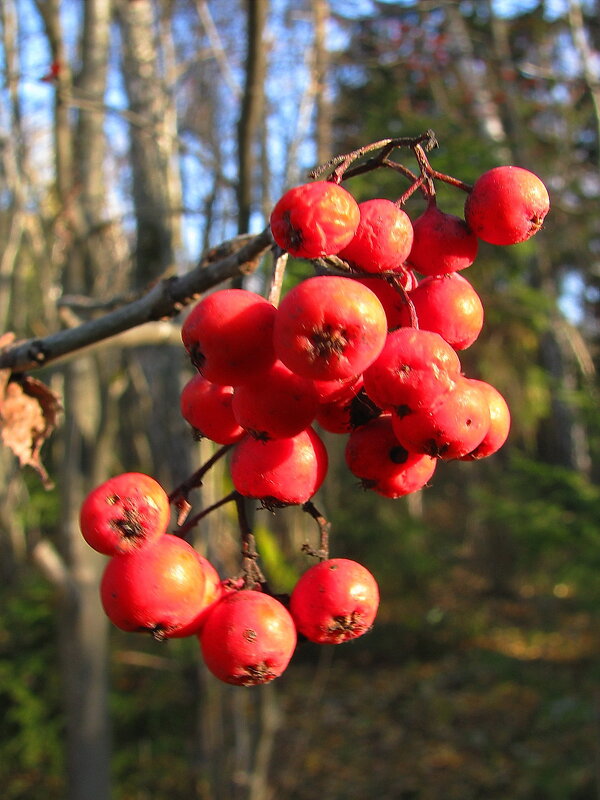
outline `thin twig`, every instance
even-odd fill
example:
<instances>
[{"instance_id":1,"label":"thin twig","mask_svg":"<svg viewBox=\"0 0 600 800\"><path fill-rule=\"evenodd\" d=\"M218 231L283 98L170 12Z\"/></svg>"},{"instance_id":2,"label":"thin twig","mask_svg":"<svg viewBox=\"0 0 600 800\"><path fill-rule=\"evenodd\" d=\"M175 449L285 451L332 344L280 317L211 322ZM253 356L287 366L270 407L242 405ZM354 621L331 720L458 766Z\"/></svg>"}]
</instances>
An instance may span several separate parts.
<instances>
[{"instance_id":1,"label":"thin twig","mask_svg":"<svg viewBox=\"0 0 600 800\"><path fill-rule=\"evenodd\" d=\"M258 564L259 555L256 546L255 538L248 522L245 505L246 499L238 493L235 499L241 538L241 549L244 584L244 589L256 589L261 588L266 584L266 580Z\"/></svg>"},{"instance_id":2,"label":"thin twig","mask_svg":"<svg viewBox=\"0 0 600 800\"><path fill-rule=\"evenodd\" d=\"M169 498L170 503L176 502L177 498L184 497L187 499L190 491L201 486L203 477L212 467L220 459L233 447L233 444L223 445L197 470L170 493Z\"/></svg>"},{"instance_id":3,"label":"thin twig","mask_svg":"<svg viewBox=\"0 0 600 800\"><path fill-rule=\"evenodd\" d=\"M214 22L206 0L196 0L196 10L203 27L209 40L211 49L224 79L236 99L241 97L242 91L230 65L225 47L223 45L217 28Z\"/></svg>"},{"instance_id":4,"label":"thin twig","mask_svg":"<svg viewBox=\"0 0 600 800\"><path fill-rule=\"evenodd\" d=\"M318 558L322 561L329 558L329 537L331 528L331 524L315 506L312 501L308 501L302 505L302 510L309 514L317 523L319 531L319 546L316 550L307 544L303 545L302 550L307 553Z\"/></svg>"},{"instance_id":5,"label":"thin twig","mask_svg":"<svg viewBox=\"0 0 600 800\"><path fill-rule=\"evenodd\" d=\"M372 168L374 168L389 156L395 148L413 148L417 145L422 145L427 151L437 146L437 141L433 131L429 130L416 137L387 138L368 144L346 154L336 156L324 164L317 167L309 174L313 178L318 178L331 170L330 175L327 179L335 183L340 183L351 163L377 150L381 151L372 161Z\"/></svg>"},{"instance_id":6,"label":"thin twig","mask_svg":"<svg viewBox=\"0 0 600 800\"><path fill-rule=\"evenodd\" d=\"M188 533L205 517L214 511L230 502L237 501L238 495L238 491L234 490L219 500L207 507L188 519L184 524L178 526L176 530L173 531L174 535L178 536L182 538L187 538Z\"/></svg>"},{"instance_id":7,"label":"thin twig","mask_svg":"<svg viewBox=\"0 0 600 800\"><path fill-rule=\"evenodd\" d=\"M410 327L418 330L419 326L417 312L409 293L403 285L401 277L393 274L394 273L386 273L385 278L386 280L395 290L399 292L408 308L410 319Z\"/></svg>"},{"instance_id":8,"label":"thin twig","mask_svg":"<svg viewBox=\"0 0 600 800\"><path fill-rule=\"evenodd\" d=\"M191 509L191 505L189 501L189 493L194 489L202 486L202 480L205 474L211 469L213 465L225 455L233 446L232 444L222 446L197 470L169 494L169 501L177 510L177 525L182 526L186 519Z\"/></svg>"}]
</instances>

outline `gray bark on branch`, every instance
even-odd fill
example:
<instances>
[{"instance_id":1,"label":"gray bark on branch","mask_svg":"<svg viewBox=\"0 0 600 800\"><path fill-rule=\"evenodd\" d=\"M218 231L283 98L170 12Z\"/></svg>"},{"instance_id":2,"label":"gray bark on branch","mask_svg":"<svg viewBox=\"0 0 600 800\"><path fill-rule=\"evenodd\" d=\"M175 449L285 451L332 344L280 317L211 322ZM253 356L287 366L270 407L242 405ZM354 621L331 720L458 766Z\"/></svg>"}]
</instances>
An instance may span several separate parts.
<instances>
[{"instance_id":1,"label":"gray bark on branch","mask_svg":"<svg viewBox=\"0 0 600 800\"><path fill-rule=\"evenodd\" d=\"M177 314L187 305L205 291L233 277L250 274L256 270L261 258L274 244L268 227L257 235L238 237L209 252L195 268L184 275L165 278L158 282L142 296L111 312L73 328L51 334L46 337L29 339L15 344L0 353L0 369L8 369L13 372L24 372L43 367L63 356L148 322L168 318Z\"/></svg>"}]
</instances>

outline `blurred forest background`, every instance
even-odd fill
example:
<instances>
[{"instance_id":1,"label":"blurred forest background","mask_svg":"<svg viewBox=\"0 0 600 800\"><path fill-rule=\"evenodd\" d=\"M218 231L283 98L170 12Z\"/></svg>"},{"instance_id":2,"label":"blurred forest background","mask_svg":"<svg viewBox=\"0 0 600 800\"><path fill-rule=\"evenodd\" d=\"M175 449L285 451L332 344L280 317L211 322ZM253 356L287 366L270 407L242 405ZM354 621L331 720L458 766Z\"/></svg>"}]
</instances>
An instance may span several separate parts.
<instances>
[{"instance_id":1,"label":"blurred forest background","mask_svg":"<svg viewBox=\"0 0 600 800\"><path fill-rule=\"evenodd\" d=\"M439 800L591 800L600 798L600 526L598 378L598 296L600 289L600 3L596 0L403 0L3 0L0 4L0 331L39 338L101 316L168 274L186 274L209 249L238 235L262 232L277 196L330 156L379 139L435 131L441 146L429 155L435 168L471 183L490 166L512 163L529 168L548 184L552 206L544 228L532 241L508 249L483 246L467 276L481 294L487 317L482 337L461 356L467 374L490 381L507 397L514 418L510 440L500 453L480 463L441 463L428 490L394 502L359 490L343 466L342 445L331 440L331 472L318 500L332 523L332 554L362 560L381 582L382 606L374 631L362 639L333 649L301 645L286 673L271 685L247 690L221 685L204 671L195 639L160 643L109 627L99 606L98 584L104 560L81 542L76 515L84 493L106 477L131 468L149 472L171 490L211 454L210 444L194 442L179 413L178 394L191 372L178 336L181 318L145 325L31 373L60 395L64 411L42 454L53 488L5 448L0 453L0 778L3 800L315 800ZM265 570L278 591L287 592L307 562L299 547L314 529L302 514L288 508L275 516L257 512L256 529ZM237 573L234 522L224 510L202 522L197 544L226 574ZM358 198L401 195L402 177L377 171L348 185ZM226 477L216 469L195 499L199 508L224 494ZM450 186L440 188L439 207L460 215L465 195ZM270 268L267 258L245 285L263 292ZM290 263L291 280L309 272L307 263ZM413 196L406 210L419 214L421 198Z\"/></svg>"}]
</instances>

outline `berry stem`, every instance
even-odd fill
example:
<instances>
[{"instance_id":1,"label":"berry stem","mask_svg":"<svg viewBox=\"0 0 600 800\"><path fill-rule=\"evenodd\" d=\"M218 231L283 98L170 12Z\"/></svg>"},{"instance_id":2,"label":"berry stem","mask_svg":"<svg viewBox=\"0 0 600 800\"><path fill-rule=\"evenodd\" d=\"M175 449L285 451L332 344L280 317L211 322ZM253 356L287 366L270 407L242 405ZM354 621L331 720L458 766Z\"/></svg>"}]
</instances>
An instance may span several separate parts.
<instances>
[{"instance_id":1,"label":"berry stem","mask_svg":"<svg viewBox=\"0 0 600 800\"><path fill-rule=\"evenodd\" d=\"M410 322L410 327L417 329L419 328L418 318L414 304L408 292L403 285L400 278L398 276L391 274L387 274L385 278L389 284L395 288L401 295L409 310Z\"/></svg>"},{"instance_id":2,"label":"berry stem","mask_svg":"<svg viewBox=\"0 0 600 800\"><path fill-rule=\"evenodd\" d=\"M429 197L435 196L435 189L433 181L438 180L460 189L468 193L472 190L472 185L466 183L458 179L434 169L427 158L425 149L420 144L416 144L413 149L421 171L421 175L425 177L427 181L427 193Z\"/></svg>"},{"instance_id":3,"label":"berry stem","mask_svg":"<svg viewBox=\"0 0 600 800\"><path fill-rule=\"evenodd\" d=\"M234 490L230 493L218 501L202 510L190 518L183 524L179 525L177 529L173 533L178 536L185 539L190 531L196 526L199 521L215 510L230 502L237 500L238 492Z\"/></svg>"},{"instance_id":4,"label":"berry stem","mask_svg":"<svg viewBox=\"0 0 600 800\"><path fill-rule=\"evenodd\" d=\"M255 538L249 524L246 512L245 497L236 492L235 500L241 537L241 548L244 589L259 590L266 586L266 579L261 570L258 564L259 555L256 546Z\"/></svg>"},{"instance_id":5,"label":"berry stem","mask_svg":"<svg viewBox=\"0 0 600 800\"><path fill-rule=\"evenodd\" d=\"M400 197L396 202L397 207L402 207L413 193L419 188L423 188L427 192L425 188L427 186L428 178L422 175L415 180L412 184Z\"/></svg>"},{"instance_id":6,"label":"berry stem","mask_svg":"<svg viewBox=\"0 0 600 800\"><path fill-rule=\"evenodd\" d=\"M313 178L318 178L330 171L327 180L340 184L344 177L352 176L346 174L351 164L355 161L376 150L380 150L379 154L374 157L367 162L368 166L360 168L362 172L375 169L382 165L394 149L403 147L413 149L417 146L421 146L428 151L439 145L433 131L429 130L416 137L404 137L383 139L363 146L348 153L336 156L325 163L315 168L309 175ZM358 174L355 170L352 174Z\"/></svg>"},{"instance_id":7,"label":"berry stem","mask_svg":"<svg viewBox=\"0 0 600 800\"><path fill-rule=\"evenodd\" d=\"M233 444L228 444L221 447L196 471L169 494L169 503L175 506L179 510L178 523L180 526L185 520L191 508L188 500L189 494L192 490L201 486L203 477L217 461L221 459L233 446Z\"/></svg>"},{"instance_id":8,"label":"berry stem","mask_svg":"<svg viewBox=\"0 0 600 800\"><path fill-rule=\"evenodd\" d=\"M303 504L302 509L312 517L317 523L319 530L319 548L316 550L306 543L303 545L302 550L310 555L317 557L321 561L325 560L329 558L329 537L331 528L331 524L315 506L310 500Z\"/></svg>"},{"instance_id":9,"label":"berry stem","mask_svg":"<svg viewBox=\"0 0 600 800\"><path fill-rule=\"evenodd\" d=\"M418 143L413 149L416 159L419 165L423 185L427 199L435 196L435 188L432 176L432 168L426 155L424 148Z\"/></svg>"},{"instance_id":10,"label":"berry stem","mask_svg":"<svg viewBox=\"0 0 600 800\"><path fill-rule=\"evenodd\" d=\"M350 265L337 256L327 256L312 261L316 274L329 274L343 276L352 276L356 271L350 267Z\"/></svg>"},{"instance_id":11,"label":"berry stem","mask_svg":"<svg viewBox=\"0 0 600 800\"><path fill-rule=\"evenodd\" d=\"M327 162L317 167L310 173L310 177L318 178L330 172L326 180L339 184L344 180L384 167L393 169L401 173L411 181L411 185L397 201L397 205L402 206L415 191L420 188L427 199L436 195L434 181L438 180L468 193L472 190L472 185L434 169L431 165L426 153L439 145L433 131L429 130L419 136L383 139L363 146L348 153L335 156ZM390 156L394 149L404 147L412 150L419 165L420 175L416 175L404 165L391 159ZM357 160L377 150L376 154L359 164L350 167Z\"/></svg>"},{"instance_id":12,"label":"berry stem","mask_svg":"<svg viewBox=\"0 0 600 800\"><path fill-rule=\"evenodd\" d=\"M453 186L467 193L472 192L472 185L446 174L440 172L432 168L430 173L432 178L443 182Z\"/></svg>"}]
</instances>

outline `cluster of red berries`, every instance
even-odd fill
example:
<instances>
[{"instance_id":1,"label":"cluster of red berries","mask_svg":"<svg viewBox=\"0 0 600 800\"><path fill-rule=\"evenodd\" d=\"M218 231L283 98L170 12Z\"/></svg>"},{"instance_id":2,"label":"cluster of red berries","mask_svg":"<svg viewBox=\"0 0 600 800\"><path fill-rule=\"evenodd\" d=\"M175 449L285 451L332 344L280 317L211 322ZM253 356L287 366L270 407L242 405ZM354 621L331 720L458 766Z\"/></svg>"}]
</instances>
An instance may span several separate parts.
<instances>
[{"instance_id":1,"label":"cluster of red berries","mask_svg":"<svg viewBox=\"0 0 600 800\"><path fill-rule=\"evenodd\" d=\"M349 269L343 274L316 275L300 282L284 296L278 308L259 295L240 289L223 289L205 297L192 310L183 324L182 340L198 372L182 391L181 408L184 417L199 433L221 444L236 443L230 468L234 487L243 495L260 500L266 507L307 502L321 486L327 470L327 451L313 424L327 431L347 435L346 460L349 468L364 486L392 499L419 490L428 483L439 460L475 460L495 453L507 438L511 419L507 403L497 389L486 382L464 376L457 352L473 344L483 327L483 305L472 285L459 273L475 261L479 239L500 244L521 242L537 232L549 206L547 190L536 175L519 167L498 167L482 175L467 196L464 219L440 211L432 195L423 214L413 222L399 205L381 197L358 204L346 189L332 181L315 181L291 189L276 203L269 222L277 244L292 255L313 260L334 256Z\"/></svg>"},{"instance_id":2,"label":"cluster of red berries","mask_svg":"<svg viewBox=\"0 0 600 800\"><path fill-rule=\"evenodd\" d=\"M221 580L214 566L184 539L167 532L170 516L170 497L154 479L142 473L124 473L106 481L88 494L80 510L80 529L89 546L109 557L100 585L100 596L105 613L115 626L129 632L149 631L158 639L198 636L205 664L216 677L234 685L252 685L265 683L279 676L286 668L296 647L298 633L313 642L337 644L359 636L370 629L378 609L379 595L376 581L368 570L350 559L325 559L310 567L300 578L286 604L264 591L245 588L242 581Z\"/></svg>"},{"instance_id":3,"label":"cluster of red berries","mask_svg":"<svg viewBox=\"0 0 600 800\"><path fill-rule=\"evenodd\" d=\"M484 173L468 192L463 219L440 211L430 191L426 210L413 222L399 203L378 197L359 204L336 180L316 180L290 190L275 205L269 222L276 244L290 255L316 261L325 272L300 281L284 295L278 306L258 294L242 289L221 289L208 294L193 307L182 325L182 342L197 372L181 392L181 414L197 433L231 450L230 471L236 497L253 499L269 510L289 505L309 505L328 473L328 453L320 430L347 436L345 458L349 469L365 488L393 499L424 488L440 461L481 459L498 451L508 436L511 418L506 400L491 384L464 376L457 352L474 343L483 326L483 306L471 284L459 273L475 262L479 239L499 246L525 241L539 229L550 205L546 188L536 175L519 167L499 167ZM81 530L91 546L110 556L100 590L107 617L124 630L151 630L158 638L198 635L207 667L225 682L248 685L264 683L280 675L291 658L299 634L314 642L337 643L362 635L373 623L379 600L377 584L366 568L349 559L331 559L321 549L320 560L303 574L285 604L253 581L221 580L213 566L179 536L167 533L170 498L149 476L128 473L105 483L90 494L81 509Z\"/></svg>"}]
</instances>

